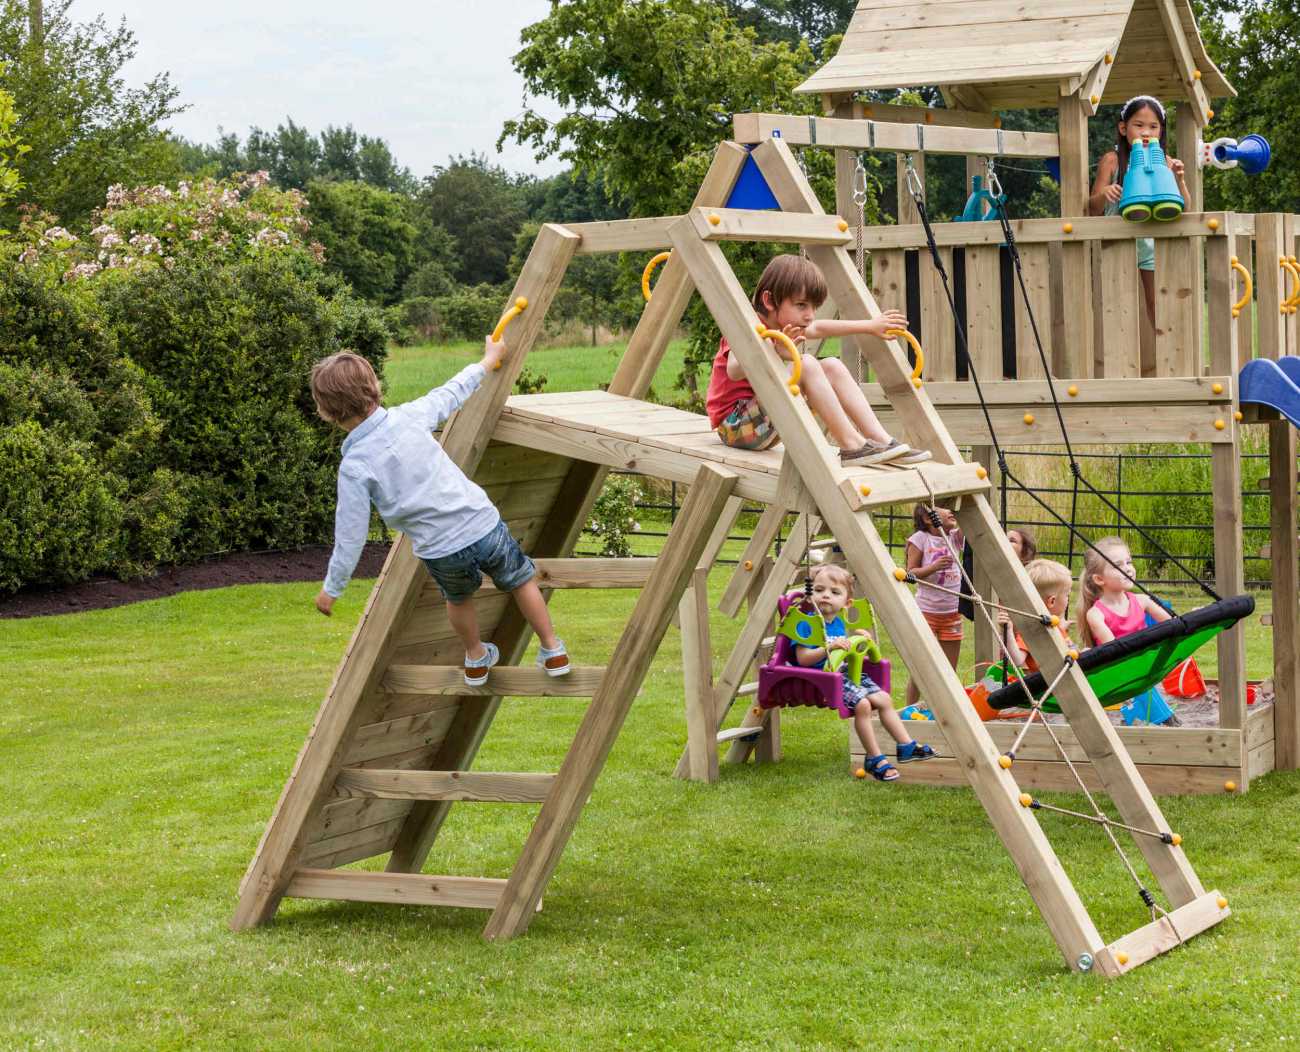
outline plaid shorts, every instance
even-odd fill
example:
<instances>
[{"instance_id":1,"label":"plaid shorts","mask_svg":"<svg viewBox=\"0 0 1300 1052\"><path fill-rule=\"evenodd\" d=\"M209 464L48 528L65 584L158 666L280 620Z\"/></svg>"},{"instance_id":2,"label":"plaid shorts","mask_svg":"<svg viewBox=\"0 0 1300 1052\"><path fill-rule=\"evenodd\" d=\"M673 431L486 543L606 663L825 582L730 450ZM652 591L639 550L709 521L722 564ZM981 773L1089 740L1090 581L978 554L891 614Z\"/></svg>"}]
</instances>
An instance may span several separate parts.
<instances>
[{"instance_id":1,"label":"plaid shorts","mask_svg":"<svg viewBox=\"0 0 1300 1052\"><path fill-rule=\"evenodd\" d=\"M870 695L881 691L880 687L864 672L862 676L862 683L858 684L851 681L846 669L843 673L843 696L845 705L850 711L854 711L859 703L866 700Z\"/></svg>"},{"instance_id":2,"label":"plaid shorts","mask_svg":"<svg viewBox=\"0 0 1300 1052\"><path fill-rule=\"evenodd\" d=\"M770 419L761 408L756 398L749 398L737 402L731 411L715 429L717 434L726 445L736 448L751 450L767 450L780 441L779 437Z\"/></svg>"}]
</instances>

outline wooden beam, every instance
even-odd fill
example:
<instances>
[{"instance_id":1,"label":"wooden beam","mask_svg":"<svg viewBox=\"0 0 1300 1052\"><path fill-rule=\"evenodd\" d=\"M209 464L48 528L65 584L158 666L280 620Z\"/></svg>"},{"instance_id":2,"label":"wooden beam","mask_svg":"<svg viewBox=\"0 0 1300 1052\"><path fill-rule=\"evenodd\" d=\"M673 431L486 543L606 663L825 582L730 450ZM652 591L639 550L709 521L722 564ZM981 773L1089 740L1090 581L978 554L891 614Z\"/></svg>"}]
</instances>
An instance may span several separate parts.
<instances>
[{"instance_id":1,"label":"wooden beam","mask_svg":"<svg viewBox=\"0 0 1300 1052\"><path fill-rule=\"evenodd\" d=\"M774 211L706 207L694 209L688 214L700 237L712 241L777 242L847 245L851 239L848 222L837 216L810 216L806 214L790 214Z\"/></svg>"},{"instance_id":2,"label":"wooden beam","mask_svg":"<svg viewBox=\"0 0 1300 1052\"><path fill-rule=\"evenodd\" d=\"M449 800L487 802L511 802L532 803L544 801L555 778L553 773L502 773L463 771L395 770L368 768L346 768L339 774L334 787L334 795L342 797L367 797L402 800Z\"/></svg>"},{"instance_id":3,"label":"wooden beam","mask_svg":"<svg viewBox=\"0 0 1300 1052\"><path fill-rule=\"evenodd\" d=\"M289 897L384 903L463 907L485 909L495 909L506 884L504 879L464 877L430 876L419 874L385 873L309 868L301 868L294 874L284 893Z\"/></svg>"},{"instance_id":4,"label":"wooden beam","mask_svg":"<svg viewBox=\"0 0 1300 1052\"><path fill-rule=\"evenodd\" d=\"M1071 230L1067 235L1061 219L1018 219L1011 222L1013 233L1020 245L1044 243L1074 244L1087 241L1186 238L1203 236L1212 240L1233 233L1229 219L1234 213L1212 212L1186 213L1167 223L1153 223L1137 226L1117 216L1068 217ZM982 245L1000 245L1003 239L1000 223L932 223L936 244L942 247L962 247ZM892 226L869 226L863 231L864 247L870 252L904 249L922 250L928 248L924 228L915 223Z\"/></svg>"},{"instance_id":5,"label":"wooden beam","mask_svg":"<svg viewBox=\"0 0 1300 1052\"><path fill-rule=\"evenodd\" d=\"M680 216L670 216L565 224L565 229L581 239L577 254L591 254L617 252L654 252L671 247L667 238L667 230Z\"/></svg>"},{"instance_id":6,"label":"wooden beam","mask_svg":"<svg viewBox=\"0 0 1300 1052\"><path fill-rule=\"evenodd\" d=\"M1000 129L945 126L937 123L898 123L875 118L886 106L872 106L872 118L863 120L757 113L737 114L733 121L735 138L739 143L756 144L772 138L775 132L789 145L895 152L920 152L940 154L977 154L1032 158L1050 157L1059 155L1058 137L1049 133L1013 131ZM951 113L958 111L933 111Z\"/></svg>"},{"instance_id":7,"label":"wooden beam","mask_svg":"<svg viewBox=\"0 0 1300 1052\"><path fill-rule=\"evenodd\" d=\"M534 561L537 568L537 583L544 588L638 588L643 586L653 572L656 560L651 558L541 558Z\"/></svg>"},{"instance_id":8,"label":"wooden beam","mask_svg":"<svg viewBox=\"0 0 1300 1052\"><path fill-rule=\"evenodd\" d=\"M708 570L697 567L679 605L678 617L681 633L685 712L687 731L687 778L712 784L718 777L718 763L714 714L712 661L709 627Z\"/></svg>"},{"instance_id":9,"label":"wooden beam","mask_svg":"<svg viewBox=\"0 0 1300 1052\"><path fill-rule=\"evenodd\" d=\"M1064 293L1059 299L1063 312L1062 341L1066 375L1072 377L1093 376L1093 340L1092 275L1087 247L1068 240L1062 244L1059 278ZM1089 162L1087 117L1079 97L1071 95L1061 98L1059 111L1061 215L1075 231L1080 228L1087 209ZM1060 228L1062 232L1067 224L1063 221Z\"/></svg>"},{"instance_id":10,"label":"wooden beam","mask_svg":"<svg viewBox=\"0 0 1300 1052\"><path fill-rule=\"evenodd\" d=\"M442 666L391 664L382 682L382 689L391 693L464 696L591 697L598 691L606 670L601 667L575 667L565 676L551 677L544 669L499 665L488 671L487 683L478 687L465 684L463 669L459 666Z\"/></svg>"},{"instance_id":11,"label":"wooden beam","mask_svg":"<svg viewBox=\"0 0 1300 1052\"><path fill-rule=\"evenodd\" d=\"M1182 81L1184 95L1197 109L1197 113L1202 124L1208 123L1212 110L1211 102L1200 77L1194 76L1197 71L1196 62L1175 5L1175 0L1154 0L1154 4L1167 34Z\"/></svg>"},{"instance_id":12,"label":"wooden beam","mask_svg":"<svg viewBox=\"0 0 1300 1052\"><path fill-rule=\"evenodd\" d=\"M1109 944L1097 955L1095 964L1103 974L1112 977L1131 970L1216 925L1231 915L1226 898L1217 890L1212 890L1149 924Z\"/></svg>"},{"instance_id":13,"label":"wooden beam","mask_svg":"<svg viewBox=\"0 0 1300 1052\"><path fill-rule=\"evenodd\" d=\"M496 908L483 934L489 940L514 937L525 929L585 805L668 626L669 620L697 565L716 517L720 514L737 480L735 474L719 467L703 465L670 532L654 576L640 596L614 652L620 655L589 707Z\"/></svg>"}]
</instances>

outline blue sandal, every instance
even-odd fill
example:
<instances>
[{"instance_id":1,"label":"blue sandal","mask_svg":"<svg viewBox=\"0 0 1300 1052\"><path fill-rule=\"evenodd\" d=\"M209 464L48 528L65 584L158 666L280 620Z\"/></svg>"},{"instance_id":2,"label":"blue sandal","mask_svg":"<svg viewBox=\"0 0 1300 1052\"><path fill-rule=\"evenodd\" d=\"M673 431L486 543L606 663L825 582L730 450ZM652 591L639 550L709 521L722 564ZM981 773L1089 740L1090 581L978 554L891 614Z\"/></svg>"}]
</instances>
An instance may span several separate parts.
<instances>
[{"instance_id":1,"label":"blue sandal","mask_svg":"<svg viewBox=\"0 0 1300 1052\"><path fill-rule=\"evenodd\" d=\"M864 764L865 770L878 781L885 782L891 782L899 779L900 775L896 768L888 762L883 753L874 757L865 759Z\"/></svg>"},{"instance_id":2,"label":"blue sandal","mask_svg":"<svg viewBox=\"0 0 1300 1052\"><path fill-rule=\"evenodd\" d=\"M930 745L914 741L909 743L899 745L897 749L897 763L901 764L933 758L936 754Z\"/></svg>"}]
</instances>

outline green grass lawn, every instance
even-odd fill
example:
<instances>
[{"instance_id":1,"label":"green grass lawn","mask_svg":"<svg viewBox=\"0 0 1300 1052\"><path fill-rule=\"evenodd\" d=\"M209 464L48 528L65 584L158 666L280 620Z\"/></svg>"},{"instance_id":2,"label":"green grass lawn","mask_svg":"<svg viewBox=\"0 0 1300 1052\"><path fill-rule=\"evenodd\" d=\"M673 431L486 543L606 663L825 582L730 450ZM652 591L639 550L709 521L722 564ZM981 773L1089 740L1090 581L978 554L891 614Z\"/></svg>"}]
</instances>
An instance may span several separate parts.
<instances>
[{"instance_id":1,"label":"green grass lawn","mask_svg":"<svg viewBox=\"0 0 1300 1052\"><path fill-rule=\"evenodd\" d=\"M227 928L238 884L363 604L369 582L356 582L328 621L312 609L315 583L234 587L65 617L2 623L5 683L0 710L0 873L0 1049L553 1049L656 1048L1217 1049L1290 1047L1300 1033L1299 775L1273 773L1244 795L1162 800L1204 883L1230 896L1233 918L1115 983L1068 973L1018 876L970 791L857 782L846 776L846 725L822 711L792 710L784 721L785 762L774 767L725 768L718 786L688 784L670 777L684 737L678 635L671 629L527 936L502 946L481 941L485 912L288 901L272 926L235 936ZM1048 814L1041 820L1106 938L1142 925L1146 916L1120 864L1094 828ZM479 760L482 770L556 770L583 710L577 699L508 700ZM536 807L459 804L429 864L432 872L503 876L509 871ZM557 594L556 617L580 664L607 662L632 601L627 592ZM737 626L715 615L718 660ZM721 570L711 580L715 600L726 580Z\"/></svg>"}]
</instances>

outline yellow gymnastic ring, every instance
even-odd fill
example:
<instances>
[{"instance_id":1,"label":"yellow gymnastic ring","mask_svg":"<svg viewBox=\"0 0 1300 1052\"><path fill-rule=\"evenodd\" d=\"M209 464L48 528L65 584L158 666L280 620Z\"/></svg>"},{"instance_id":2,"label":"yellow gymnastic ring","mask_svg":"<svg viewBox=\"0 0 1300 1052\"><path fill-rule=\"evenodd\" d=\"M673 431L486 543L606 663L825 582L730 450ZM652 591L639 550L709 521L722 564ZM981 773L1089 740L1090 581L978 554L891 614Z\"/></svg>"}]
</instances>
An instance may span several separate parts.
<instances>
[{"instance_id":1,"label":"yellow gymnastic ring","mask_svg":"<svg viewBox=\"0 0 1300 1052\"><path fill-rule=\"evenodd\" d=\"M787 385L792 395L800 394L800 384L802 368L801 354L791 338L783 331L769 329L760 324L755 327L760 338L777 340L783 343L791 355L792 369Z\"/></svg>"},{"instance_id":2,"label":"yellow gymnastic ring","mask_svg":"<svg viewBox=\"0 0 1300 1052\"><path fill-rule=\"evenodd\" d=\"M654 269L659 265L665 262L671 255L671 251L665 251L657 254L650 259L643 271L641 285L643 296L646 302L650 301L652 293L650 282Z\"/></svg>"},{"instance_id":3,"label":"yellow gymnastic ring","mask_svg":"<svg viewBox=\"0 0 1300 1052\"><path fill-rule=\"evenodd\" d=\"M924 366L924 353L919 342L911 332L905 329L894 328L886 331L885 336L891 338L897 338L901 337L909 343L915 355L916 363L911 375L914 386L920 388L922 374Z\"/></svg>"},{"instance_id":4,"label":"yellow gymnastic ring","mask_svg":"<svg viewBox=\"0 0 1300 1052\"><path fill-rule=\"evenodd\" d=\"M1237 257L1233 256L1230 261L1230 266L1242 276L1245 288L1242 298L1232 305L1232 317L1237 317L1250 301L1252 297L1253 290L1251 276L1247 268L1241 263Z\"/></svg>"}]
</instances>

